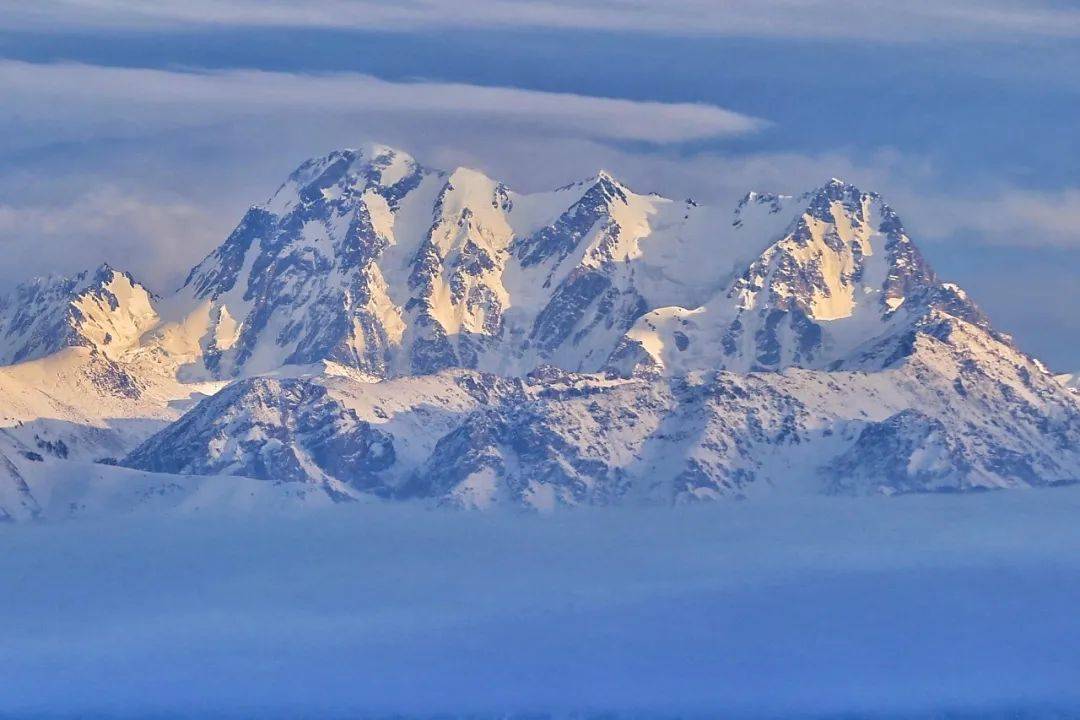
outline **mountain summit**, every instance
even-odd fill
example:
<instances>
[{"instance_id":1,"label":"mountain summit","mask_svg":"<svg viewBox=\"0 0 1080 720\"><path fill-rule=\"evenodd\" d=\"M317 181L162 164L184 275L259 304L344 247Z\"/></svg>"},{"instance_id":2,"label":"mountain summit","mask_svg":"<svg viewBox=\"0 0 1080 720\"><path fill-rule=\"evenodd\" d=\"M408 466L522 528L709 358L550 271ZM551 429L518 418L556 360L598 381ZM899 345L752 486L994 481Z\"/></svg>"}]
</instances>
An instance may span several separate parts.
<instances>
[{"instance_id":1,"label":"mountain summit","mask_svg":"<svg viewBox=\"0 0 1080 720\"><path fill-rule=\"evenodd\" d=\"M884 198L835 178L804 194L749 193L733 210L637 193L605 172L549 192L522 194L474 169L434 170L393 148L373 145L305 161L264 204L251 207L228 238L192 270L180 292L161 300L113 269L25 286L0 305L0 356L13 367L0 369L0 389L27 407L9 432L8 458L43 456L44 464L107 454L129 467L158 473L237 476L305 485L338 500L354 497L423 498L477 508L506 503L536 507L631 500L677 502L783 491L890 493L1039 485L1080 479L1080 400L995 328L961 288L938 278ZM64 388L44 397L25 380L67 348L64 376L91 390L95 404L72 397L67 405L80 411L66 425L34 419ZM126 395L96 381L103 369L125 380ZM89 418L95 405L109 405L112 420ZM34 473L20 466L27 488L32 493Z\"/></svg>"}]
</instances>

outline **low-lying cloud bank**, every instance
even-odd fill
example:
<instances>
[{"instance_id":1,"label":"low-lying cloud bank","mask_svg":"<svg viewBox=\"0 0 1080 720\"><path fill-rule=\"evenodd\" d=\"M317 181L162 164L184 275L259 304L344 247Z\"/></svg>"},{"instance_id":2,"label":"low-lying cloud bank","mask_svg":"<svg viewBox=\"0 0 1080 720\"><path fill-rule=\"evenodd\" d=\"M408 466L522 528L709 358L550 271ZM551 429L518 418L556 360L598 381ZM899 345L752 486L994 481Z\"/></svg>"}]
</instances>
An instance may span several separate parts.
<instances>
[{"instance_id":1,"label":"low-lying cloud bank","mask_svg":"<svg viewBox=\"0 0 1080 720\"><path fill-rule=\"evenodd\" d=\"M951 708L986 713L1079 706L1080 626L1074 603L1080 591L1080 487L1055 490L882 499L811 498L780 503L735 503L703 507L567 512L548 517L427 511L410 507L342 507L300 515L231 515L112 519L0 528L0 573L10 591L0 594L5 675L0 713L86 713L130 717L168 710L195 716L343 716L368 713L466 713L605 711L656 714L720 712L726 717L797 716L819 713L913 714Z\"/></svg>"}]
</instances>

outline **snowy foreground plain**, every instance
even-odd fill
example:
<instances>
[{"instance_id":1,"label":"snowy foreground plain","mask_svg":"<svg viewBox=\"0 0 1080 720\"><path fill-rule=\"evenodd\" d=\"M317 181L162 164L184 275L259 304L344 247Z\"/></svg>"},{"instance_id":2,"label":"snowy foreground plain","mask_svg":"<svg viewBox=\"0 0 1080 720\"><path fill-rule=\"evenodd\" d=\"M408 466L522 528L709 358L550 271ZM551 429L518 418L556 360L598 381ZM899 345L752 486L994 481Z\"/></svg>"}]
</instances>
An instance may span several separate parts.
<instances>
[{"instance_id":1,"label":"snowy foreground plain","mask_svg":"<svg viewBox=\"0 0 1080 720\"><path fill-rule=\"evenodd\" d=\"M565 511L549 515L456 512L395 505L344 506L290 513L153 514L0 527L0 615L2 619L0 716L187 717L349 717L392 714L611 713L639 717L697 715L736 717L1069 717L1080 705L1080 487L1038 490L887 498L811 498L670 508Z\"/></svg>"}]
</instances>

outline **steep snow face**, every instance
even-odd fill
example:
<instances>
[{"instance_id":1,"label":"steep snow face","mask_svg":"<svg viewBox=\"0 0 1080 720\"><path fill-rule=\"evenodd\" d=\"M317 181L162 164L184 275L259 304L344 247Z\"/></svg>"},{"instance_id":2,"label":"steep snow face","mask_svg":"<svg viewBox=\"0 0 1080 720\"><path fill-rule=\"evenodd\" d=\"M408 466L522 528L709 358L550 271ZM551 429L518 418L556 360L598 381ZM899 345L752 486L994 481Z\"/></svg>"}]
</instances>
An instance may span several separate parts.
<instances>
[{"instance_id":1,"label":"steep snow face","mask_svg":"<svg viewBox=\"0 0 1080 720\"><path fill-rule=\"evenodd\" d=\"M257 375L282 365L329 361L349 366L374 378L429 373L458 366L519 375L546 363L591 372L602 368L621 337L645 311L660 304L705 302L749 255L745 240L718 235L718 212L695 204L635 193L607 173L546 193L520 194L475 170L461 168L449 173L423 168L402 152L375 146L333 153L300 166L266 204L251 208L227 241L193 269L183 290L161 306L166 321L156 330L154 344L184 367L185 378Z\"/></svg>"},{"instance_id":2,"label":"steep snow face","mask_svg":"<svg viewBox=\"0 0 1080 720\"><path fill-rule=\"evenodd\" d=\"M243 477L302 485L304 498L410 497L471 508L691 501L773 492L891 493L1029 486L1080 480L1080 400L994 328L960 287L939 281L882 198L835 179L802 196L749 193L734 211L636 193L606 173L545 193L521 194L473 169L437 172L384 145L336 152L302 164L264 205L252 207L226 241L193 269L181 291L159 301L128 276L110 269L24 287L0 307L0 357L17 364L0 367L0 452L49 487L53 464L116 458L142 472L215 476Z\"/></svg>"},{"instance_id":3,"label":"steep snow face","mask_svg":"<svg viewBox=\"0 0 1080 720\"><path fill-rule=\"evenodd\" d=\"M154 296L130 275L104 265L93 272L84 272L70 278L45 278L17 287L11 295L0 300L0 366L41 358L68 347L79 346L90 348L115 361L139 345L143 334L158 322Z\"/></svg>"},{"instance_id":4,"label":"steep snow face","mask_svg":"<svg viewBox=\"0 0 1080 720\"><path fill-rule=\"evenodd\" d=\"M12 458L32 456L65 460L97 460L121 457L135 445L180 416L200 398L218 390L224 383L181 384L175 377L175 368L153 353L137 354L115 362L90 348L79 346L62 350L47 357L10 366L0 366L0 450L8 450Z\"/></svg>"},{"instance_id":5,"label":"steep snow face","mask_svg":"<svg viewBox=\"0 0 1080 720\"><path fill-rule=\"evenodd\" d=\"M1056 375L1056 379L1066 387L1075 392L1080 393L1080 373L1070 373L1066 374Z\"/></svg>"},{"instance_id":6,"label":"steep snow face","mask_svg":"<svg viewBox=\"0 0 1080 720\"><path fill-rule=\"evenodd\" d=\"M597 177L568 189L574 194L584 188L582 195L553 222L515 240L513 250L515 261L508 275L508 283L519 300L512 315L513 327L511 353L521 358L517 371L523 373L544 362L575 370L598 370L616 341L648 307L642 289L636 281L635 270L643 255L642 241L652 232L652 221L670 202L658 198L636 195L604 172Z\"/></svg>"},{"instance_id":7,"label":"steep snow face","mask_svg":"<svg viewBox=\"0 0 1080 720\"><path fill-rule=\"evenodd\" d=\"M513 203L507 188L474 170L458 169L450 175L435 201L431 224L415 252L409 257L388 257L390 267L409 267L407 279L394 290L406 312L407 324L405 343L396 370L407 374L433 372L447 367L476 366L479 357L496 346L504 331L504 313L511 303L510 296L502 281L513 233L507 215Z\"/></svg>"},{"instance_id":8,"label":"steep snow face","mask_svg":"<svg viewBox=\"0 0 1080 720\"><path fill-rule=\"evenodd\" d=\"M613 355L613 368L644 364L676 373L719 367L742 372L796 367L819 368L851 366L851 358L863 345L885 337L902 337L932 309L938 308L970 321L985 324L985 319L958 287L940 283L908 236L895 212L877 196L835 179L797 200L804 210L723 290L699 307L674 306L656 309L640 319ZM749 194L736 212L735 228L741 232L753 227L776 230L783 209L794 201L774 195Z\"/></svg>"},{"instance_id":9,"label":"steep snow face","mask_svg":"<svg viewBox=\"0 0 1080 720\"><path fill-rule=\"evenodd\" d=\"M19 469L4 452L0 449L0 522L30 519L40 515L41 509L31 491Z\"/></svg>"},{"instance_id":10,"label":"steep snow face","mask_svg":"<svg viewBox=\"0 0 1080 720\"><path fill-rule=\"evenodd\" d=\"M375 261L388 246L395 244L394 221L404 199L419 188L443 182L438 175L417 165L409 156L381 146L342 151L302 164L266 204L252 208L226 241L191 271L171 320L159 333L161 345L181 354L188 351L212 376L265 372L281 365L335 360L377 375L388 374L392 350L400 345L404 329L403 308L390 297L387 282Z\"/></svg>"}]
</instances>

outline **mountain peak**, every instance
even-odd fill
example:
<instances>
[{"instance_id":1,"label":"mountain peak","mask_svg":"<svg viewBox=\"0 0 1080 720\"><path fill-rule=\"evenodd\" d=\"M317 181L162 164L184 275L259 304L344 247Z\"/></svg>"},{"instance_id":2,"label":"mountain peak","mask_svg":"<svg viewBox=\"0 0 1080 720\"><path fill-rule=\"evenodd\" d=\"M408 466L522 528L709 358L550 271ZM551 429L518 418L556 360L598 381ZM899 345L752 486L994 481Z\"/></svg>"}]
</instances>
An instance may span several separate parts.
<instances>
[{"instance_id":1,"label":"mountain peak","mask_svg":"<svg viewBox=\"0 0 1080 720\"><path fill-rule=\"evenodd\" d=\"M864 194L875 198L877 193L869 192L864 193L858 186L837 177L832 177L806 195L813 197L823 195L836 199L847 196L860 196Z\"/></svg>"},{"instance_id":2,"label":"mountain peak","mask_svg":"<svg viewBox=\"0 0 1080 720\"><path fill-rule=\"evenodd\" d=\"M729 227L716 210L634 193L606 170L555 192L519 193L474 169L428 170L394 147L373 143L308 160L295 170L268 205L251 208L223 244L194 269L184 290L168 301L168 322L158 321L151 295L128 275L106 264L72 278L31 283L14 301L0 301L0 363L32 359L77 346L62 358L93 370L79 381L114 394L119 372L145 397L138 411L169 415L166 398L188 398L194 381L239 380L199 405L125 462L155 471L238 474L275 480L310 480L341 496L368 492L457 498L483 505L499 494L537 505L616 500L638 490L691 500L734 494L784 481L790 468L804 468L811 483L819 466L851 481L834 487L853 491L884 480L889 490L1019 484L1078 477L1080 417L1075 398L995 331L959 287L939 282L883 199L835 177L801 196L748 192ZM118 438L121 430L95 430L95 437ZM158 393L156 377L177 387Z\"/></svg>"},{"instance_id":3,"label":"mountain peak","mask_svg":"<svg viewBox=\"0 0 1080 720\"><path fill-rule=\"evenodd\" d=\"M624 196L629 193L633 193L632 189L608 171L601 169L594 174L583 179L562 186L556 189L560 191L585 188L588 192L597 189L609 196Z\"/></svg>"},{"instance_id":4,"label":"mountain peak","mask_svg":"<svg viewBox=\"0 0 1080 720\"><path fill-rule=\"evenodd\" d=\"M598 185L608 189L612 192L622 195L633 192L626 184L608 171L601 169L597 173L592 179L594 187Z\"/></svg>"},{"instance_id":5,"label":"mountain peak","mask_svg":"<svg viewBox=\"0 0 1080 720\"><path fill-rule=\"evenodd\" d=\"M134 277L131 273L116 268L107 262L103 262L91 273L88 271L84 271L77 277L90 277L86 287L93 286L100 286L107 285L121 278L125 280L132 285L142 285Z\"/></svg>"},{"instance_id":6,"label":"mountain peak","mask_svg":"<svg viewBox=\"0 0 1080 720\"><path fill-rule=\"evenodd\" d=\"M804 196L808 202L807 212L813 217L825 222L835 222L834 204L839 203L842 207L845 214L862 222L865 213L864 200L868 199L875 200L880 198L874 193L865 193L857 187L837 178L830 178L826 183Z\"/></svg>"},{"instance_id":7,"label":"mountain peak","mask_svg":"<svg viewBox=\"0 0 1080 720\"><path fill-rule=\"evenodd\" d=\"M621 185L622 183L613 175L605 169L600 169L594 176L595 181L600 182L609 182Z\"/></svg>"},{"instance_id":8,"label":"mountain peak","mask_svg":"<svg viewBox=\"0 0 1080 720\"><path fill-rule=\"evenodd\" d=\"M331 201L361 195L366 188L373 188L385 195L390 203L404 194L406 188L414 187L422 176L431 171L421 166L407 153L379 143L370 143L359 147L335 150L325 155L307 160L295 169L261 209L281 215L323 200Z\"/></svg>"},{"instance_id":9,"label":"mountain peak","mask_svg":"<svg viewBox=\"0 0 1080 720\"><path fill-rule=\"evenodd\" d=\"M95 270L85 270L73 276L48 276L17 287L10 297L0 300L0 333L6 342L0 361L6 364L42 357L67 347L78 346L89 347L112 357L131 346L159 318L153 306L156 297L129 274L104 263Z\"/></svg>"}]
</instances>

